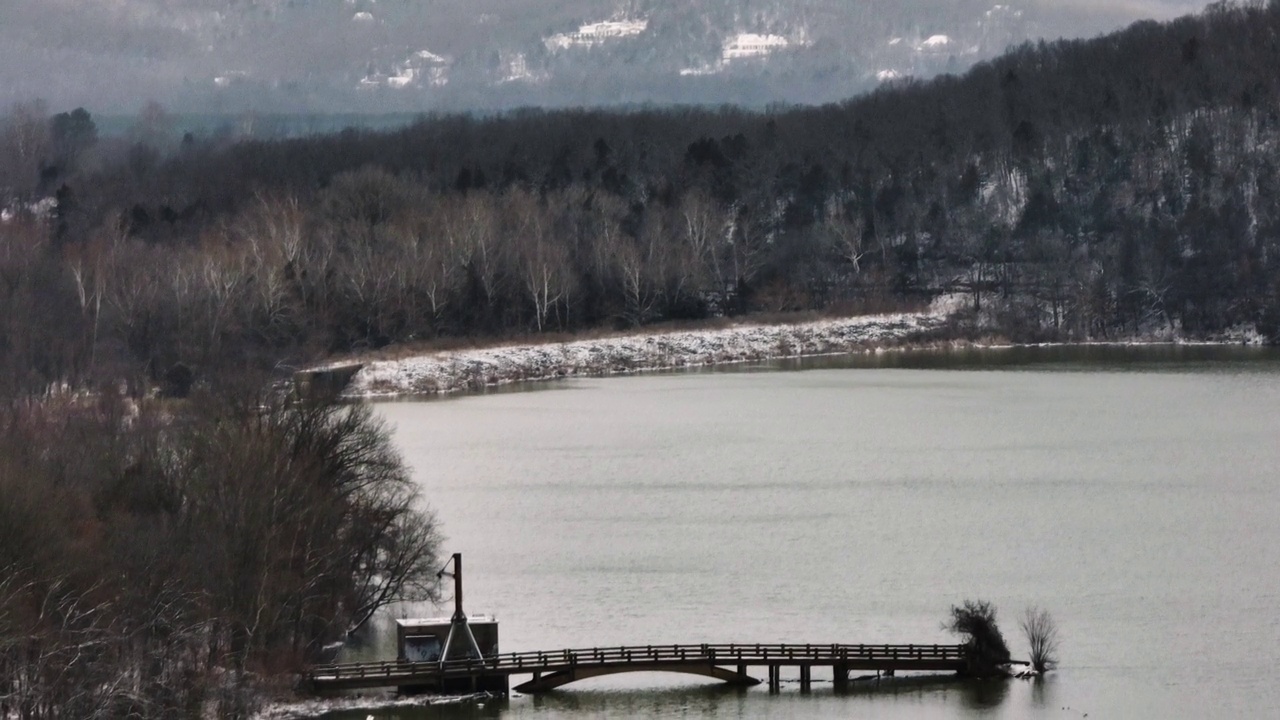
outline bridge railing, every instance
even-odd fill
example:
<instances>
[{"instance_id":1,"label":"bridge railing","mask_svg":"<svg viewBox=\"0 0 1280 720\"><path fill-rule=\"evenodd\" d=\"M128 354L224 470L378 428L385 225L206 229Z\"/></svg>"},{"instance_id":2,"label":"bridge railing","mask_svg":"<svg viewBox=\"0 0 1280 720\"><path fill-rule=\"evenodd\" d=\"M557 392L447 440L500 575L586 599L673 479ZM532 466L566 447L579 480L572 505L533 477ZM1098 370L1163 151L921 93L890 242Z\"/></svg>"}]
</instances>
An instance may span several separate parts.
<instances>
[{"instance_id":1,"label":"bridge railing","mask_svg":"<svg viewBox=\"0 0 1280 720\"><path fill-rule=\"evenodd\" d=\"M829 663L856 661L909 661L950 662L964 660L963 645L771 644L672 644L656 645L602 647L508 653L488 657L451 660L444 663L396 661L323 665L313 667L309 674L312 679L341 679L416 676L442 673L462 675L489 672L517 673L523 671L530 672L565 666L685 662L692 661L725 664L747 664L786 661Z\"/></svg>"},{"instance_id":2,"label":"bridge railing","mask_svg":"<svg viewBox=\"0 0 1280 720\"><path fill-rule=\"evenodd\" d=\"M539 651L505 654L482 660L462 660L446 663L445 669L485 664L506 667L544 666L554 664L650 662L685 660L709 660L728 663L744 660L875 660L879 659L924 660L958 660L963 658L963 645L859 645L833 644L827 645L803 644L711 644L685 645L677 644L567 649L553 652Z\"/></svg>"}]
</instances>

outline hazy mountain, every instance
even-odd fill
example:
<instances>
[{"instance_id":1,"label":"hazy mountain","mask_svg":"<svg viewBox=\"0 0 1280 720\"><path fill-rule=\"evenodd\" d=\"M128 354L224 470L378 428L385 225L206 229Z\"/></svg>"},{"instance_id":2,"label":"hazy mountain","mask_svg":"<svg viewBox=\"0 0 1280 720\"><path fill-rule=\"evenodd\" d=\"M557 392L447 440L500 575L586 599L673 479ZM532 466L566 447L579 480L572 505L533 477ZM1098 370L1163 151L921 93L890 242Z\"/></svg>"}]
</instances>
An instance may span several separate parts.
<instances>
[{"instance_id":1,"label":"hazy mountain","mask_svg":"<svg viewBox=\"0 0 1280 720\"><path fill-rule=\"evenodd\" d=\"M0 8L0 103L44 98L56 109L83 105L101 112L132 111L151 98L176 109L199 111L382 111L651 102L748 103L826 101L858 93L888 79L959 71L1028 39L1091 36L1143 18L1167 18L1196 8L1200 3L1187 0L728 0L6 0Z\"/></svg>"}]
</instances>

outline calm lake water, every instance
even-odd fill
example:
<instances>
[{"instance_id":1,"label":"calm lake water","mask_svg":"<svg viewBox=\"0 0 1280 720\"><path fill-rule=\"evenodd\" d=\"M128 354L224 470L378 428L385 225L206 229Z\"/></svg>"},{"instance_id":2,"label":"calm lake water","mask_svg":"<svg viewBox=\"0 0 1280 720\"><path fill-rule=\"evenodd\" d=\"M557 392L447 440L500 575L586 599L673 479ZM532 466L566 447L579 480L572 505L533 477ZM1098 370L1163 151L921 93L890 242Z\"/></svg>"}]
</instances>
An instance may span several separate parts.
<instances>
[{"instance_id":1,"label":"calm lake water","mask_svg":"<svg viewBox=\"0 0 1280 720\"><path fill-rule=\"evenodd\" d=\"M972 597L994 601L1015 657L1027 653L1016 619L1030 603L1050 609L1061 630L1063 667L1042 681L975 683L912 681L836 695L826 682L804 697L794 683L773 697L762 687L738 691L684 676L626 675L574 684L552 695L381 713L382 718L662 717L1093 718L1277 717L1280 661L1280 357L1275 352L1217 348L1046 348L955 354L905 353L789 363L794 372L708 372L578 380L540 385L531 391L379 405L448 535L445 551L465 553L467 611L499 616L503 651L676 642L945 643L953 639L939 628L950 605ZM413 614L448 614L427 606Z\"/></svg>"}]
</instances>

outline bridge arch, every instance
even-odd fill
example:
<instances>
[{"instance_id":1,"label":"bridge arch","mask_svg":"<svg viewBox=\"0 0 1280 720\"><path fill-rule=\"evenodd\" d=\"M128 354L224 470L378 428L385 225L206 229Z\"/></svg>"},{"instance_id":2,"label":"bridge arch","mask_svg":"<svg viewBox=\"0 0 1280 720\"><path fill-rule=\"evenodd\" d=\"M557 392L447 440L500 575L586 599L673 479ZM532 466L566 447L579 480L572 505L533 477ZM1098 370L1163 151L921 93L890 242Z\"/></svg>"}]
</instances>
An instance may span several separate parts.
<instances>
[{"instance_id":1,"label":"bridge arch","mask_svg":"<svg viewBox=\"0 0 1280 720\"><path fill-rule=\"evenodd\" d=\"M552 690L577 681L616 674L642 672L670 672L696 675L708 677L736 685L749 686L759 684L761 681L742 672L726 669L710 663L636 663L626 664L580 667L556 671L538 676L515 687L515 691L527 694L535 694Z\"/></svg>"}]
</instances>

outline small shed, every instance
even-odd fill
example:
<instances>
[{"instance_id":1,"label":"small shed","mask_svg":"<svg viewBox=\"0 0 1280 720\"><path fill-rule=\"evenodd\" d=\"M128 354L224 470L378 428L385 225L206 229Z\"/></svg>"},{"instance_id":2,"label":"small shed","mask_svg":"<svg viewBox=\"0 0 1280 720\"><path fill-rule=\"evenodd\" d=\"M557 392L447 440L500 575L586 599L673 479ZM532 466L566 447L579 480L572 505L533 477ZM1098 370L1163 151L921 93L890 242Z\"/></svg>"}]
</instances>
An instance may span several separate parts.
<instances>
[{"instance_id":1,"label":"small shed","mask_svg":"<svg viewBox=\"0 0 1280 720\"><path fill-rule=\"evenodd\" d=\"M396 619L398 660L408 662L440 662L455 624L450 617L420 619ZM455 660L475 657L476 648L485 658L499 653L498 620L492 615L474 615L463 620L460 627L474 637L475 649L471 645L469 638L461 637L462 633L455 634L449 659ZM468 678L443 681L437 686L400 687L401 693L435 692L458 693L476 692L507 693L509 678L504 674L481 674Z\"/></svg>"},{"instance_id":2,"label":"small shed","mask_svg":"<svg viewBox=\"0 0 1280 720\"><path fill-rule=\"evenodd\" d=\"M396 619L398 660L411 662L439 662L453 624L450 617L420 619ZM481 653L486 657L499 654L499 635L497 618L490 615L471 615L466 621ZM475 655L466 644L456 644L455 650L450 654L453 659L461 659Z\"/></svg>"}]
</instances>

